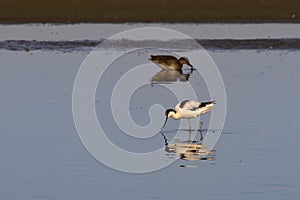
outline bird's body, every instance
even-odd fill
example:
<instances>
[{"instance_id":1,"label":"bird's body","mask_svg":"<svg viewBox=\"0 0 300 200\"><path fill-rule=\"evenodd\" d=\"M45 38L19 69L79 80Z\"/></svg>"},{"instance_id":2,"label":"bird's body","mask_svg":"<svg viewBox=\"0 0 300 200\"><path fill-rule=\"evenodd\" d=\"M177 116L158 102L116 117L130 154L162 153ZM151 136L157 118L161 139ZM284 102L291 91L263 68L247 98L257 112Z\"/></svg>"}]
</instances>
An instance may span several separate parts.
<instances>
[{"instance_id":1,"label":"bird's body","mask_svg":"<svg viewBox=\"0 0 300 200\"><path fill-rule=\"evenodd\" d=\"M178 59L176 57L169 55L151 55L151 58L148 60L150 60L161 68L163 69L174 70L181 70L183 65L184 64L188 65L193 69L192 65L189 62L188 58L184 57L182 57Z\"/></svg>"},{"instance_id":2,"label":"bird's body","mask_svg":"<svg viewBox=\"0 0 300 200\"><path fill-rule=\"evenodd\" d=\"M175 110L177 114L178 119L183 118L189 119L198 117L199 116L213 109L215 102L213 101L205 102L201 102L203 103L193 100L185 100L179 103L175 106ZM172 117L172 116L174 115L169 116ZM174 119L176 119L175 117Z\"/></svg>"},{"instance_id":3,"label":"bird's body","mask_svg":"<svg viewBox=\"0 0 300 200\"><path fill-rule=\"evenodd\" d=\"M215 102L216 101L201 102L193 100L184 100L176 105L175 108L176 109L167 109L165 113L166 117L166 119L163 127L166 125L167 119L171 117L172 118L177 120L178 119L184 119L182 118L189 119L195 118L210 111L214 108ZM200 127L201 139L203 138L202 133L202 125L203 123L200 119ZM190 125L190 129L191 129L191 125ZM190 121L189 121L189 125L190 123Z\"/></svg>"}]
</instances>

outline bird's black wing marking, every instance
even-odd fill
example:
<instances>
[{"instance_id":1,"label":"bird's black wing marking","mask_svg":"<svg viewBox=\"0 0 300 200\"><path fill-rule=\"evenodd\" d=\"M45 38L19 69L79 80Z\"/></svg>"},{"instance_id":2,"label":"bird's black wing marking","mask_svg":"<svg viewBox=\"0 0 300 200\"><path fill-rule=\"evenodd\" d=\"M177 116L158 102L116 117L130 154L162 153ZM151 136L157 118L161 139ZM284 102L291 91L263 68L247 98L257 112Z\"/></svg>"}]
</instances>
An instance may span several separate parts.
<instances>
[{"instance_id":1,"label":"bird's black wing marking","mask_svg":"<svg viewBox=\"0 0 300 200\"><path fill-rule=\"evenodd\" d=\"M216 102L214 101L210 101L206 102L202 102L199 106L200 107L198 108L205 107L210 104L214 104Z\"/></svg>"},{"instance_id":2,"label":"bird's black wing marking","mask_svg":"<svg viewBox=\"0 0 300 200\"><path fill-rule=\"evenodd\" d=\"M193 111L197 110L199 107L200 103L196 101L186 100L184 101L182 101L180 105L180 108Z\"/></svg>"},{"instance_id":3,"label":"bird's black wing marking","mask_svg":"<svg viewBox=\"0 0 300 200\"><path fill-rule=\"evenodd\" d=\"M189 110L194 111L198 109L200 107L195 107L188 109Z\"/></svg>"},{"instance_id":4,"label":"bird's black wing marking","mask_svg":"<svg viewBox=\"0 0 300 200\"><path fill-rule=\"evenodd\" d=\"M190 100L185 100L181 102L179 106L181 108L185 107L183 106Z\"/></svg>"}]
</instances>

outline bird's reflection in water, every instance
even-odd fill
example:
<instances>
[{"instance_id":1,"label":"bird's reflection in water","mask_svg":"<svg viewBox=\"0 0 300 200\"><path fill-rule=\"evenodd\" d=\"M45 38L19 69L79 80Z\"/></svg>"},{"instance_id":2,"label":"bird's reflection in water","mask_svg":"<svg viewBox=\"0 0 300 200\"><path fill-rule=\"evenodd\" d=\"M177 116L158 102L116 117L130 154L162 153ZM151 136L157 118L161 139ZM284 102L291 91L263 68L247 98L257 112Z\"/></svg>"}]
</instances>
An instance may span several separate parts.
<instances>
[{"instance_id":1,"label":"bird's reflection in water","mask_svg":"<svg viewBox=\"0 0 300 200\"><path fill-rule=\"evenodd\" d=\"M170 157L174 157L187 161L195 161L204 160L211 161L215 160L215 150L208 150L203 146L201 141L194 140L190 140L192 135L190 129L189 131L189 135L187 140L183 141L182 141L178 139L174 139L174 143L168 143L168 140L166 136L163 132L161 133L163 137L165 145L165 150L168 156ZM196 167L198 166L192 165L181 165L181 167Z\"/></svg>"},{"instance_id":2,"label":"bird's reflection in water","mask_svg":"<svg viewBox=\"0 0 300 200\"><path fill-rule=\"evenodd\" d=\"M191 74L192 74L193 70L191 70L187 73L183 73L183 71L181 70L169 70L163 69L152 77L151 82L155 84L156 83L170 83L178 81L184 82L188 81Z\"/></svg>"}]
</instances>

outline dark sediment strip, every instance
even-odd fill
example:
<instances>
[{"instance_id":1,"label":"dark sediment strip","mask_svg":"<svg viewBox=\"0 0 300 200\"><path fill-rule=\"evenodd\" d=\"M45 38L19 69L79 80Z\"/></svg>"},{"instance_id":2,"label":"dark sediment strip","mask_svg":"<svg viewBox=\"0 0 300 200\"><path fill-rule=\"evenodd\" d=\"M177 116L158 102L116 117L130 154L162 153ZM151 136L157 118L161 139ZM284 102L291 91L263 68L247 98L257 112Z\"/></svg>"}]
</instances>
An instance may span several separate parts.
<instances>
[{"instance_id":1,"label":"dark sediment strip","mask_svg":"<svg viewBox=\"0 0 300 200\"><path fill-rule=\"evenodd\" d=\"M296 38L298 39L247 39L243 40L227 39L221 40L223 39L217 40L219 39L213 40L201 40L197 41L205 48L210 49L217 49L222 50L222 49L226 50L226 49L230 50L239 49L300 49L300 39Z\"/></svg>"},{"instance_id":2,"label":"dark sediment strip","mask_svg":"<svg viewBox=\"0 0 300 200\"><path fill-rule=\"evenodd\" d=\"M214 39L196 40L202 47L208 50L252 50L250 49L257 50L288 49L300 49L300 39L245 39L241 40L231 39ZM105 40L88 40L66 41L47 41L25 40L7 40L5 41L0 41L0 49L4 50L17 51L29 51L33 50L52 51L68 52L81 51L89 51ZM189 46L190 43L181 40L161 41L153 41L149 40L145 41L132 41L129 40L125 41L113 41L105 42L105 46L99 48L109 48L113 49L124 48L162 48L173 49L192 50L198 48L198 46Z\"/></svg>"},{"instance_id":3,"label":"dark sediment strip","mask_svg":"<svg viewBox=\"0 0 300 200\"><path fill-rule=\"evenodd\" d=\"M209 22L245 22L249 23L268 22L288 22L292 23L296 22L300 23L300 5L299 0L213 0L125 0L28 0L24 1L16 0L1 0L0 5L0 23L43 23L47 22L54 23L112 23L135 22L166 22L173 23L196 22L200 23Z\"/></svg>"}]
</instances>

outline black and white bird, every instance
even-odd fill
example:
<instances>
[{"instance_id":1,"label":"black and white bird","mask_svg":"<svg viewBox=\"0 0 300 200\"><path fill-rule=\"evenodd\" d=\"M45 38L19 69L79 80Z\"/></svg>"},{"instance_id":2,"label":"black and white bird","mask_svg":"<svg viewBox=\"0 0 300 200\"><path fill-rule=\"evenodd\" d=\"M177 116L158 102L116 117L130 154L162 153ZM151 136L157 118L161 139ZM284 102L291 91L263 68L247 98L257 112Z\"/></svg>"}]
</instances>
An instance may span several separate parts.
<instances>
[{"instance_id":1,"label":"black and white bird","mask_svg":"<svg viewBox=\"0 0 300 200\"><path fill-rule=\"evenodd\" d=\"M184 100L176 105L174 109L167 109L165 112L166 119L164 124L162 128L164 128L167 122L168 118L172 118L176 120L184 118L184 119L188 119L189 123L189 127L191 130L191 126L190 119L195 118L210 111L214 108L215 102L216 101L201 102L193 100ZM201 141L203 138L202 131L202 127L203 123L199 118L200 124L200 131Z\"/></svg>"}]
</instances>

